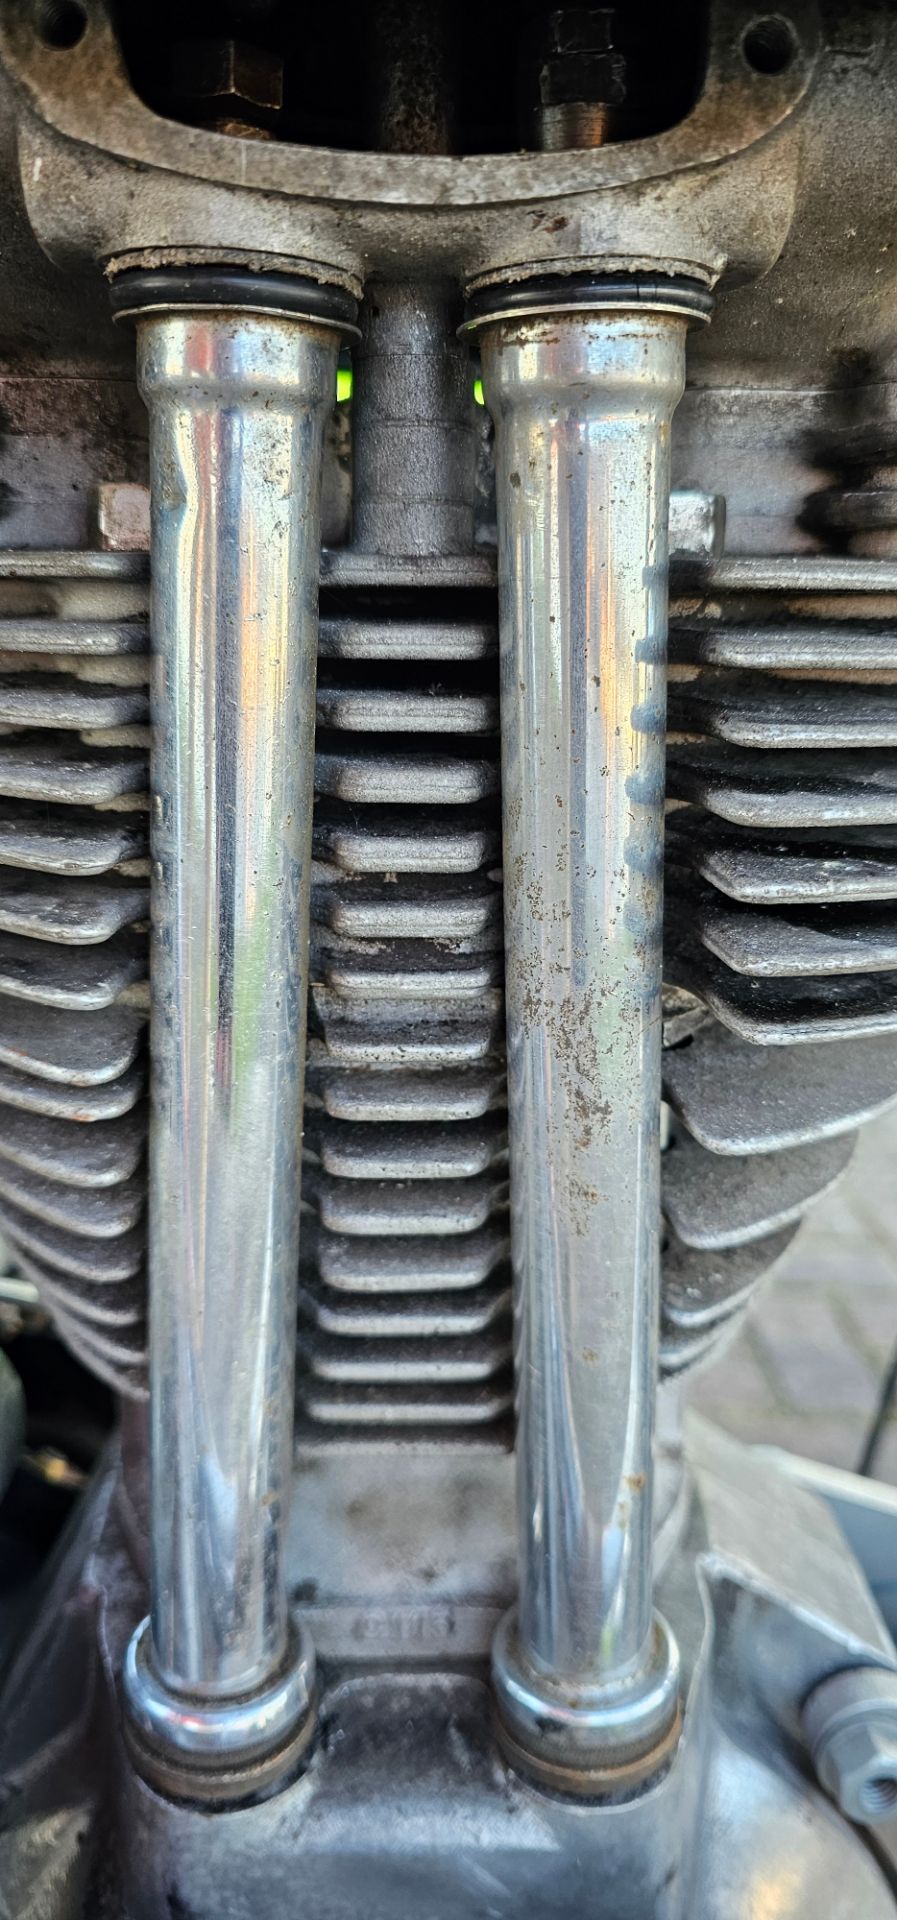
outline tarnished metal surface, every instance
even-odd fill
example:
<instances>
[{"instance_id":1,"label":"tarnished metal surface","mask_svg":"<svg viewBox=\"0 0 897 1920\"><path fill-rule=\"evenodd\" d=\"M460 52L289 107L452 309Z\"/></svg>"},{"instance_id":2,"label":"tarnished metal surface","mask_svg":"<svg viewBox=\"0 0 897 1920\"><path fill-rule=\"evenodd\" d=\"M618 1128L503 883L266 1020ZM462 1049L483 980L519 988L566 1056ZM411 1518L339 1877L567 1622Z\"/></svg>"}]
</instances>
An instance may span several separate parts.
<instances>
[{"instance_id":1,"label":"tarnished metal surface","mask_svg":"<svg viewBox=\"0 0 897 1920\"><path fill-rule=\"evenodd\" d=\"M845 1169L855 1143L855 1135L848 1134L810 1146L788 1148L768 1158L765 1154L744 1157L711 1154L685 1135L664 1156L662 1205L666 1217L680 1240L700 1250L722 1249L758 1239L799 1218L809 1201L823 1194Z\"/></svg>"},{"instance_id":2,"label":"tarnished metal surface","mask_svg":"<svg viewBox=\"0 0 897 1920\"><path fill-rule=\"evenodd\" d=\"M817 749L764 755L762 750L735 748L727 752L716 746L699 743L673 748L668 763L668 785L674 796L698 802L723 819L744 827L815 828L837 825L891 825L897 822L897 752L835 753Z\"/></svg>"},{"instance_id":3,"label":"tarnished metal surface","mask_svg":"<svg viewBox=\"0 0 897 1920\"><path fill-rule=\"evenodd\" d=\"M318 814L319 845L340 855L340 866L322 870L314 905L321 984L313 994L323 1025L323 1045L311 1051L311 1084L327 1118L308 1117L307 1144L322 1169L306 1173L305 1194L319 1212L320 1227L312 1252L312 1273L300 1293L301 1390L306 1411L327 1425L467 1427L495 1420L509 1406L503 1101L504 1079L499 1052L500 894L481 866L468 881L450 877L497 851L497 827L451 833L409 793L406 835L377 833L375 807L368 838L362 813L353 839L334 842L332 827ZM372 1318L373 1290L386 1295Z\"/></svg>"},{"instance_id":4,"label":"tarnished metal surface","mask_svg":"<svg viewBox=\"0 0 897 1920\"><path fill-rule=\"evenodd\" d=\"M353 411L353 543L357 550L387 556L469 554L473 547L476 467L475 410L467 350L454 338L461 315L454 285L393 284L373 281L362 312L362 339L355 357L357 385Z\"/></svg>"},{"instance_id":5,"label":"tarnished metal surface","mask_svg":"<svg viewBox=\"0 0 897 1920\"><path fill-rule=\"evenodd\" d=\"M327 1114L378 1129L395 1123L455 1124L501 1107L504 1083L498 1011L486 1018L482 996L495 981L498 833L494 799L475 797L498 783L489 734L485 759L468 759L472 729L493 719L494 626L476 565L464 563L471 590L442 620L412 610L402 561L377 562L378 605L328 600L345 562L325 564L322 695L316 823L317 1008L325 1020L326 1045L313 1041L311 1088ZM861 1049L849 1074L808 1057L806 1041L895 1030L889 974L831 981L836 992L782 980L782 940L803 940L801 966L816 965L800 926L764 918L769 908L890 899L897 888L890 827L842 825L843 803L828 796L826 827L765 828L755 823L782 760L774 742L759 761L742 828L690 805L668 816L668 862L674 901L680 870L693 869L717 891L704 896L701 925L749 970L743 980L705 947L678 975L707 995L722 1021L749 1037L738 1077L706 1076L699 1110L690 1108L696 1136L714 1151L757 1152L854 1125L890 1097L889 1053L879 1054L863 1083ZM145 815L71 804L66 786L50 805L8 797L0 813L0 912L8 932L58 944L63 933L91 940L144 913ZM132 661L140 685L146 646L145 593L138 554L50 557L36 553L5 564L6 591L33 596L6 617L3 652L34 677L38 659L106 672ZM401 1282L429 1326L429 1290L484 1282L507 1258L506 1229L468 1225L450 1252L410 1229L414 1215L386 1201L380 1218L404 1224L392 1251L368 1232L348 1239L341 1223L322 1227L316 1243L321 1282L310 1290L301 1368L310 1393L321 1326L371 1345L357 1318L331 1315L326 1289ZM110 1008L108 1029L98 1013L77 1055L78 1014L71 1013L65 1035L43 1016L31 1023L27 1001L10 1001L0 1032L12 1073L0 1065L0 1098L9 1112L95 1118L132 1112L141 1086L133 1071L119 1078L140 1028ZM809 619L789 561L766 571L769 613L753 626L720 611L674 619L672 645L677 661L783 669L790 635L802 671L849 671L851 645L863 674L886 672L893 648L880 597L874 625L858 600L832 619ZM315 1416L331 1429L346 1417L367 1431L381 1391L387 1420L405 1428L397 1378L360 1404L328 1362L314 1391ZM334 1135L323 1143L328 1174L341 1181L407 1179L407 1167L387 1177L374 1136L347 1161ZM401 802L328 800L322 787L369 793L372 769L366 733L382 718L381 793L403 794ZM494 1417L507 1407L507 1393L473 1398L458 1386L460 1419ZM780 1072L788 1113L770 1129L769 1078ZM707 1114L711 1089L718 1103L730 1089L737 1092L741 1121ZM324 1188L321 1195L331 1221L345 1223L350 1200ZM99 610L107 595L127 595L128 618L111 620ZM832 586L831 564L804 562L801 578ZM843 948L851 967L866 964L860 926ZM790 806L807 757L802 751L783 789ZM451 1391L438 1405L427 1389L434 1423L451 1417ZM868 592L869 562L840 562ZM688 1069L687 1056L669 1055L670 1088ZM663 1346L664 1365L684 1364L682 1341ZM751 921L732 918L731 901L759 908ZM678 757L696 749L672 748L673 791L683 777ZM401 728L411 719L419 745L409 757ZM141 750L132 748L127 778L141 781ZM445 720L454 725L435 758L429 750ZM819 953L829 951L835 933L818 921ZM711 579L728 580L735 562L713 562ZM728 747L719 775L729 777L739 749ZM831 762L836 794L846 765L843 754ZM45 794L50 759L43 745L43 772L34 790ZM45 591L57 611L31 614ZM66 1085L58 1072L89 1077L90 1085ZM702 1039L711 1052L721 1031L711 1026ZM118 569L118 584L103 585L103 568ZM787 599L791 619L768 619ZM872 807L882 811L881 787L871 787ZM373 1218L353 1201L351 1219ZM795 1057L779 1049L803 1040ZM310 1112L309 1148L318 1151ZM771 1059L755 1042L774 1042Z\"/></svg>"},{"instance_id":6,"label":"tarnished metal surface","mask_svg":"<svg viewBox=\"0 0 897 1920\"><path fill-rule=\"evenodd\" d=\"M787 670L791 674L804 670L840 670L849 674L897 670L897 648L892 625L885 621L864 626L861 621L847 622L797 620L787 625L730 621L720 614L701 621L679 619L671 636L671 659L676 662L722 668ZM723 584L730 575L730 567L723 560L714 575ZM779 590L787 592L788 571L784 568ZM773 690L783 698L789 690L779 684ZM762 693L763 683L747 683ZM715 683L711 679L708 692L712 700ZM824 698L825 686L816 689Z\"/></svg>"},{"instance_id":7,"label":"tarnished metal surface","mask_svg":"<svg viewBox=\"0 0 897 1920\"><path fill-rule=\"evenodd\" d=\"M791 909L783 914L720 903L712 895L694 902L695 925L708 949L738 973L760 979L817 978L890 971L897 967L897 916L888 907L808 910Z\"/></svg>"},{"instance_id":8,"label":"tarnished metal surface","mask_svg":"<svg viewBox=\"0 0 897 1920\"><path fill-rule=\"evenodd\" d=\"M669 1360L676 1368L675 1334L691 1334L713 1327L749 1299L758 1280L766 1275L790 1244L796 1230L796 1224L761 1239L750 1241L731 1249L696 1250L668 1235L664 1250L662 1316L662 1347L666 1338L670 1344Z\"/></svg>"},{"instance_id":9,"label":"tarnished metal surface","mask_svg":"<svg viewBox=\"0 0 897 1920\"><path fill-rule=\"evenodd\" d=\"M783 829L772 834L726 826L692 808L681 808L668 819L667 856L691 866L726 897L758 905L805 906L894 899L897 895L897 828L890 826L861 828L839 825L831 829Z\"/></svg>"},{"instance_id":10,"label":"tarnished metal surface","mask_svg":"<svg viewBox=\"0 0 897 1920\"><path fill-rule=\"evenodd\" d=\"M76 740L68 745L64 734L60 741L37 738L13 744L6 740L0 743L0 792L6 797L84 805L107 805L130 794L142 794L146 785L146 753L137 748L96 746Z\"/></svg>"},{"instance_id":11,"label":"tarnished metal surface","mask_svg":"<svg viewBox=\"0 0 897 1920\"><path fill-rule=\"evenodd\" d=\"M678 1235L697 1244L723 1246L786 1222L797 1195L827 1181L828 1156L854 1124L892 1102L896 1089L892 1053L897 1014L894 830L894 653L889 562L810 557L802 561L723 560L714 567L714 596L677 625L672 650L680 672L670 717L679 734L668 759L668 791L691 804L672 811L666 856L672 897L668 973L704 998L718 1020L668 1060L668 1095L686 1127L714 1154L747 1157L712 1161L690 1141L680 1140L666 1164L665 1205ZM683 1202L696 1216L685 1223L676 1211Z\"/></svg>"},{"instance_id":12,"label":"tarnished metal surface","mask_svg":"<svg viewBox=\"0 0 897 1920\"><path fill-rule=\"evenodd\" d=\"M124 70L106 8L88 0L77 46L53 45L48 12L8 5L0 99L4 264L0 358L0 508L9 542L60 544L98 536L131 552L0 560L0 713L32 736L0 742L0 940L0 1205L56 1323L102 1376L139 1391L143 1303L139 1230L143 986L120 935L146 912L145 613L139 496L129 530L112 494L144 478L145 446L126 344L105 327L96 264L111 255L316 258L333 279L400 278L435 418L408 405L401 348L376 425L402 429L367 490L393 556L347 551L325 557L303 1261L301 1478L316 1491L290 1560L321 1649L337 1663L311 1775L276 1808L220 1817L223 1882L209 1867L208 1823L135 1792L122 1815L137 1910L235 1914L301 1898L350 1914L362 1879L370 1912L555 1909L717 1920L770 1905L786 1920L890 1913L894 1892L808 1781L797 1698L845 1657L883 1658L860 1584L844 1584L844 1550L712 1441L697 1512L712 1536L702 1571L715 1615L711 1704L691 1685L698 1615L692 1534L661 1597L684 1647L687 1765L638 1805L571 1810L520 1787L495 1759L480 1682L429 1665L481 1658L513 1584L507 1455L489 1441L508 1438L508 1269L491 554L467 550L470 503L459 471L472 395L456 345L433 367L442 320L407 290L445 282L446 313L462 279L509 281L521 269L656 261L720 280L717 321L691 352L692 383L673 435L673 474L689 506L691 562L676 561L676 738L670 759L666 1027L671 1120L667 1195L693 1159L705 1213L684 1230L726 1245L664 1244L660 1363L672 1374L708 1352L791 1237L789 1220L845 1149L850 1129L893 1097L894 699L892 154L897 31L887 9L795 7L769 22L729 0L709 8L707 71L679 125L587 153L451 155L453 128L443 13L411 40L396 16L372 63L415 80L381 96L377 155L226 138L254 84L223 43L169 108L204 122L188 128L141 105ZM51 1837L56 1884L106 1920L113 1855L89 1886L91 1839L76 1845L93 1773L77 1760L77 1784L12 1847L11 1902ZM365 409L357 361L355 398L331 432L329 529L348 536L349 411ZM33 1693L2 1717L32 1764ZM602 102L548 101L567 124L596 129ZM91 1013L42 1003L116 989L125 997ZM129 1625L141 1602L120 1559L114 1581ZM729 496L730 555L721 560L713 498ZM365 421L356 419L356 496L364 496ZM442 374L454 382L458 435L453 442ZM23 199L62 276L28 235ZM125 1633L103 1626L112 1667Z\"/></svg>"},{"instance_id":13,"label":"tarnished metal surface","mask_svg":"<svg viewBox=\"0 0 897 1920\"><path fill-rule=\"evenodd\" d=\"M677 690L671 720L686 733L692 731L731 741L746 748L777 746L783 748L857 749L891 747L897 736L897 688L823 682L809 685L793 679L755 679L749 675L710 674ZM897 647L879 665L892 675L897 671Z\"/></svg>"},{"instance_id":14,"label":"tarnished metal surface","mask_svg":"<svg viewBox=\"0 0 897 1920\"><path fill-rule=\"evenodd\" d=\"M45 1081L79 1089L89 1089L118 1079L140 1055L143 1022L139 1015L114 1008L102 1008L90 1017L79 1011L71 1015L57 1008L10 1003L5 999L0 1002L0 1063Z\"/></svg>"},{"instance_id":15,"label":"tarnished metal surface","mask_svg":"<svg viewBox=\"0 0 897 1920\"><path fill-rule=\"evenodd\" d=\"M33 1173L38 1173L73 1186L91 1189L113 1187L132 1176L140 1165L143 1154L145 1115L132 1109L125 1125L114 1125L104 1122L82 1127L78 1134L58 1120L13 1110L3 1114L0 1158Z\"/></svg>"},{"instance_id":16,"label":"tarnished metal surface","mask_svg":"<svg viewBox=\"0 0 897 1920\"><path fill-rule=\"evenodd\" d=\"M774 1152L833 1136L861 1125L897 1101L897 1040L855 1040L792 1052L757 1048L741 1041L717 1023L708 1023L686 1047L667 1051L663 1069L664 1095L698 1143L716 1155Z\"/></svg>"},{"instance_id":17,"label":"tarnished metal surface","mask_svg":"<svg viewBox=\"0 0 897 1920\"><path fill-rule=\"evenodd\" d=\"M446 1590L446 1568L489 1567L480 1606L501 1595L510 1567L487 1556L499 1524L494 1495L472 1477L466 1527L441 1515L446 1562L428 1569L440 1595L431 1602L414 1594L413 1564L381 1478L355 1486L356 1532L341 1564L336 1544L327 1548L337 1585L364 1577L367 1601L338 1603L334 1590L310 1602L317 1635L346 1628L353 1657L335 1662L323 1705L326 1732L303 1780L263 1807L216 1815L210 1849L208 1815L165 1804L118 1768L112 1797L105 1798L99 1755L112 1733L106 1688L141 1591L123 1550L108 1478L3 1693L0 1766L13 1792L5 1839L5 1892L20 1906L41 1862L53 1855L56 1887L74 1888L98 1920L123 1912L132 1920L169 1908L229 1920L302 1896L341 1920L355 1915L362 1880L366 1910L381 1920L421 1907L443 1920L483 1903L500 1920L530 1904L547 1917L575 1909L593 1920L611 1910L619 1920L722 1920L757 1910L773 1886L778 1920L824 1913L827 1920L889 1920L893 1890L875 1856L809 1782L796 1705L819 1680L848 1662L893 1665L893 1656L856 1564L818 1498L808 1498L762 1460L710 1430L697 1437L698 1500L693 1528L665 1573L661 1591L686 1647L686 1731L673 1769L649 1793L621 1806L576 1806L535 1793L506 1770L495 1751L487 1693L479 1673L424 1656L447 1613L454 1615L461 1653L472 1617ZM686 1627L697 1603L693 1556L714 1630ZM428 1499L425 1476L409 1504L409 1526L419 1525ZM390 1544L409 1568L405 1601L397 1597ZM73 1780L77 1781L79 1847L66 1843ZM41 1920L62 1920L67 1908L49 1898ZM387 1647L388 1671L375 1655Z\"/></svg>"},{"instance_id":18,"label":"tarnished metal surface","mask_svg":"<svg viewBox=\"0 0 897 1920\"><path fill-rule=\"evenodd\" d=\"M558 258L585 263L669 259L679 268L697 262L712 276L729 258L754 271L773 263L792 217L799 105L812 79L820 49L816 10L809 0L794 0L792 55L777 74L758 75L741 50L751 13L736 3L712 9L703 87L688 117L667 133L586 153L481 155L471 158L405 152L339 153L256 140L240 142L161 119L142 104L130 86L111 18L101 0L89 0L86 30L71 49L48 58L39 25L10 5L3 16L2 58L28 104L23 186L34 227L57 255L85 245L94 258L141 254L151 263L171 256L190 239L193 259L227 248L230 260L251 253L323 263L333 279L358 287L364 266L391 270L397 248L409 250L425 229L428 257L461 277L519 275ZM707 168L704 194L692 193L691 169Z\"/></svg>"},{"instance_id":19,"label":"tarnished metal surface","mask_svg":"<svg viewBox=\"0 0 897 1920\"><path fill-rule=\"evenodd\" d=\"M146 980L146 881L145 746L107 747L102 741L146 717L147 597L143 561L125 555L23 554L3 562L0 586L6 734L2 754L0 840L0 1205L9 1237L76 1351L127 1390L139 1389L144 1339L143 1236L145 1114L139 1106L143 1085L141 1012L121 1006ZM95 685L79 676L96 662L100 678ZM117 672L134 662L131 686Z\"/></svg>"},{"instance_id":20,"label":"tarnished metal surface","mask_svg":"<svg viewBox=\"0 0 897 1920\"><path fill-rule=\"evenodd\" d=\"M16 869L0 869L0 928L4 933L46 939L66 945L103 942L133 922L147 919L149 900L148 887L131 884L86 884L66 878L51 878L38 874L25 877Z\"/></svg>"},{"instance_id":21,"label":"tarnished metal surface","mask_svg":"<svg viewBox=\"0 0 897 1920\"><path fill-rule=\"evenodd\" d=\"M20 285L4 303L3 334L0 346L0 533L10 548L37 548L50 542L61 548L93 545L97 534L93 502L95 484L126 477L138 486L146 475L146 427L130 364L114 367L114 354L101 342L105 323L103 289L95 278L73 303L86 319L91 336L85 349L74 346L76 365L68 358L72 348L71 284L63 281L64 302L59 312L59 287L40 287L40 267L27 260L23 271L10 270ZM34 301L23 338L14 346L10 300ZM4 245L19 224L6 206ZM100 306L100 320L95 317L94 302Z\"/></svg>"},{"instance_id":22,"label":"tarnished metal surface","mask_svg":"<svg viewBox=\"0 0 897 1920\"><path fill-rule=\"evenodd\" d=\"M477 695L463 687L452 691L449 673L441 676L438 684L423 684L419 690L405 683L391 689L387 678L379 684L365 684L364 680L341 679L325 670L317 685L317 715L320 725L350 732L445 733L463 735L493 734L497 731L498 703L494 694ZM2 691L0 687L0 713L2 717Z\"/></svg>"},{"instance_id":23,"label":"tarnished metal surface","mask_svg":"<svg viewBox=\"0 0 897 1920\"><path fill-rule=\"evenodd\" d=\"M897 980L892 973L841 976L828 980L812 978L757 981L735 972L704 950L696 948L684 958L675 954L670 964L672 977L685 978L723 1023L741 1037L761 1046L789 1046L890 1034L897 1031Z\"/></svg>"}]
</instances>

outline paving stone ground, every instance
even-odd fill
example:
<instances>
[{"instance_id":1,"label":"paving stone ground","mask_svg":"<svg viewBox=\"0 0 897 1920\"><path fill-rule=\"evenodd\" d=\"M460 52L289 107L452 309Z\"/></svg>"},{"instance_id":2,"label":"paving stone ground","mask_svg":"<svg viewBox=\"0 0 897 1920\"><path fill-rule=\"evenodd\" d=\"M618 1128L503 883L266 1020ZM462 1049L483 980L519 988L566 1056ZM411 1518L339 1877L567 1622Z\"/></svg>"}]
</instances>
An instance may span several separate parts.
<instances>
[{"instance_id":1,"label":"paving stone ground","mask_svg":"<svg viewBox=\"0 0 897 1920\"><path fill-rule=\"evenodd\" d=\"M690 1390L691 1403L740 1438L782 1446L838 1466L855 1468L887 1361L897 1339L897 1112L865 1128L848 1172L839 1187L812 1211L776 1272L761 1291L737 1339L720 1360L695 1375ZM892 1412L874 1470L878 1477L897 1485L897 1413Z\"/></svg>"}]
</instances>

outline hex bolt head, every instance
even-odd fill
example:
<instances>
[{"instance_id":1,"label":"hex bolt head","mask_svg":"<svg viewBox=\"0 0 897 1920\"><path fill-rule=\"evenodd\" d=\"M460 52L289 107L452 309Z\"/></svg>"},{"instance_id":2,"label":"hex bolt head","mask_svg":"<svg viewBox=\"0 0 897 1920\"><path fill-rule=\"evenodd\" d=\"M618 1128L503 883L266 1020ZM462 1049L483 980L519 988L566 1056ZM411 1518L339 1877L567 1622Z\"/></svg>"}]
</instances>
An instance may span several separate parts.
<instances>
[{"instance_id":1,"label":"hex bolt head","mask_svg":"<svg viewBox=\"0 0 897 1920\"><path fill-rule=\"evenodd\" d=\"M847 1818L857 1824L872 1825L897 1816L897 1674L885 1668L855 1667L830 1676L815 1688L803 1706L802 1723L819 1781Z\"/></svg>"},{"instance_id":2,"label":"hex bolt head","mask_svg":"<svg viewBox=\"0 0 897 1920\"><path fill-rule=\"evenodd\" d=\"M566 6L554 10L549 14L545 29L545 50L563 54L569 53L609 51L613 46L614 22L614 9L576 6Z\"/></svg>"},{"instance_id":3,"label":"hex bolt head","mask_svg":"<svg viewBox=\"0 0 897 1920\"><path fill-rule=\"evenodd\" d=\"M278 53L228 37L180 42L171 52L171 94L186 105L196 117L218 126L221 131L241 131L241 123L263 127L269 119L276 117L283 105L283 62Z\"/></svg>"},{"instance_id":4,"label":"hex bolt head","mask_svg":"<svg viewBox=\"0 0 897 1920\"><path fill-rule=\"evenodd\" d=\"M625 62L621 54L613 50L614 12L610 9L568 7L555 10L548 18L540 51L539 72L539 95L543 108L575 102L612 105L621 103L625 95Z\"/></svg>"},{"instance_id":5,"label":"hex bolt head","mask_svg":"<svg viewBox=\"0 0 897 1920\"><path fill-rule=\"evenodd\" d=\"M522 94L536 144L545 151L599 147L611 134L614 113L626 99L626 67L623 55L614 49L614 9L570 6L555 9L523 35L520 49Z\"/></svg>"}]
</instances>

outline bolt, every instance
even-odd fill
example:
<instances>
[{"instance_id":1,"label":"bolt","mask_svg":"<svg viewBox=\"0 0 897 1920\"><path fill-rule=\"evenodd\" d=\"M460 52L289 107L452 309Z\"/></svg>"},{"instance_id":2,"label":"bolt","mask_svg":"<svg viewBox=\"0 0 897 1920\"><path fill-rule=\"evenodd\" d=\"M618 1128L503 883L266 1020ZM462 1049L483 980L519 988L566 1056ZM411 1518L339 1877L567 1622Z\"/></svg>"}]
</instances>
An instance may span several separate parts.
<instances>
[{"instance_id":1,"label":"bolt","mask_svg":"<svg viewBox=\"0 0 897 1920\"><path fill-rule=\"evenodd\" d=\"M803 1706L802 1723L819 1781L849 1820L870 1826L897 1815L897 1674L885 1668L855 1667L830 1676L815 1688Z\"/></svg>"},{"instance_id":2,"label":"bolt","mask_svg":"<svg viewBox=\"0 0 897 1920\"><path fill-rule=\"evenodd\" d=\"M535 52L537 136L541 149L554 151L597 146L605 143L612 126L612 111L625 100L625 59L613 46L615 15L611 8L565 7L552 11L537 36Z\"/></svg>"},{"instance_id":3,"label":"bolt","mask_svg":"<svg viewBox=\"0 0 897 1920\"><path fill-rule=\"evenodd\" d=\"M270 137L270 123L283 105L283 62L279 53L229 37L183 42L173 46L171 60L171 94L192 119L217 131L248 137Z\"/></svg>"},{"instance_id":4,"label":"bolt","mask_svg":"<svg viewBox=\"0 0 897 1920\"><path fill-rule=\"evenodd\" d=\"M96 535L100 548L109 551L150 551L150 504L149 487L140 484L123 482L102 482L96 488L94 498L94 515Z\"/></svg>"},{"instance_id":5,"label":"bolt","mask_svg":"<svg viewBox=\"0 0 897 1920\"><path fill-rule=\"evenodd\" d=\"M724 496L696 489L673 489L670 496L669 545L670 554L697 556L702 558L717 559L721 556L724 544L726 516L726 501Z\"/></svg>"}]
</instances>

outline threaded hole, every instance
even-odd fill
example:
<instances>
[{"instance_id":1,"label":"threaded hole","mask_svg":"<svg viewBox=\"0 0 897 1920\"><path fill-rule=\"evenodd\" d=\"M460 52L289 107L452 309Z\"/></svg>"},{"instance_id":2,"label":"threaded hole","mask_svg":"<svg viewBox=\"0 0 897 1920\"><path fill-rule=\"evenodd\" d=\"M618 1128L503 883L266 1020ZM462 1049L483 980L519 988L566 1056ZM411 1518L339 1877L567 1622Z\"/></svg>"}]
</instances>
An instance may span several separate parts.
<instances>
[{"instance_id":1,"label":"threaded hole","mask_svg":"<svg viewBox=\"0 0 897 1920\"><path fill-rule=\"evenodd\" d=\"M864 1783L859 1796L864 1813L871 1818L881 1818L897 1806L897 1779L880 1776L874 1776Z\"/></svg>"},{"instance_id":2,"label":"threaded hole","mask_svg":"<svg viewBox=\"0 0 897 1920\"><path fill-rule=\"evenodd\" d=\"M85 8L76 0L44 0L37 13L37 29L45 44L57 50L69 50L77 46L83 37L88 23Z\"/></svg>"},{"instance_id":3,"label":"threaded hole","mask_svg":"<svg viewBox=\"0 0 897 1920\"><path fill-rule=\"evenodd\" d=\"M797 49L796 37L789 21L776 14L756 18L746 30L742 40L742 52L746 62L755 72L767 76L779 75L791 64Z\"/></svg>"}]
</instances>

